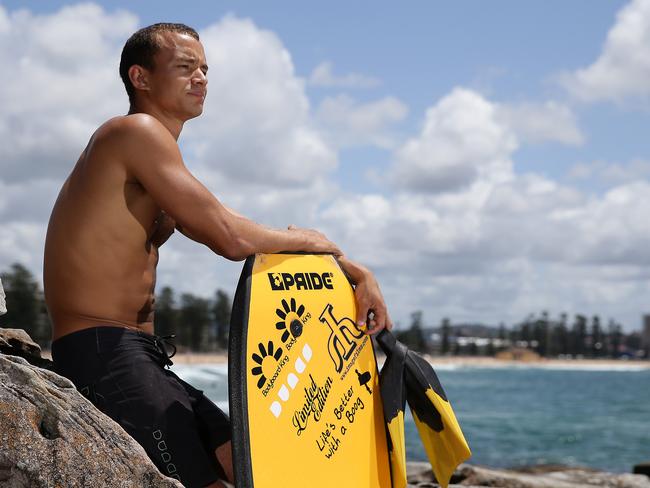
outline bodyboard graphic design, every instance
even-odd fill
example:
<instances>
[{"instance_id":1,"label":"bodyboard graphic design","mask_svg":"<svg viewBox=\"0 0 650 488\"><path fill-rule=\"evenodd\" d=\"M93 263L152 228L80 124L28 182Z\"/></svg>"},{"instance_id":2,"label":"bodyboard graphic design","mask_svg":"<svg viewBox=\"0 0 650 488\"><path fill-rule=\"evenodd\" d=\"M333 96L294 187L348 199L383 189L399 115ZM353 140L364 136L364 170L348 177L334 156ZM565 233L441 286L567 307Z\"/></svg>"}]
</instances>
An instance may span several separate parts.
<instances>
[{"instance_id":1,"label":"bodyboard graphic design","mask_svg":"<svg viewBox=\"0 0 650 488\"><path fill-rule=\"evenodd\" d=\"M306 254L259 254L248 258L244 266L235 298L230 332L229 371L230 408L233 433L233 453L237 487L245 487L391 487L391 475L377 365L370 337L355 326L356 307L352 288L333 256Z\"/></svg>"}]
</instances>

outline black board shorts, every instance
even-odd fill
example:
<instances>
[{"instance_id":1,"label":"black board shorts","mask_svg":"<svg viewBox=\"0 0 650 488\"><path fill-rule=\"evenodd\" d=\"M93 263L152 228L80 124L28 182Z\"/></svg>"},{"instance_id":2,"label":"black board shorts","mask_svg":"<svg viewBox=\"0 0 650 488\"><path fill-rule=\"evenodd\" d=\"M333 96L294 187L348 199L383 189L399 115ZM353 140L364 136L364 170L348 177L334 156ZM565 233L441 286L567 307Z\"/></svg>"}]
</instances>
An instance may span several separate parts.
<instances>
[{"instance_id":1,"label":"black board shorts","mask_svg":"<svg viewBox=\"0 0 650 488\"><path fill-rule=\"evenodd\" d=\"M64 336L52 342L52 355L55 371L71 380L80 392L99 409L121 425L144 449L161 472L180 481L187 487L202 487L226 477L214 454L215 449L230 440L231 432L229 418L199 390L191 386L165 367L171 365L163 338L125 328L101 326L82 330Z\"/></svg>"}]
</instances>

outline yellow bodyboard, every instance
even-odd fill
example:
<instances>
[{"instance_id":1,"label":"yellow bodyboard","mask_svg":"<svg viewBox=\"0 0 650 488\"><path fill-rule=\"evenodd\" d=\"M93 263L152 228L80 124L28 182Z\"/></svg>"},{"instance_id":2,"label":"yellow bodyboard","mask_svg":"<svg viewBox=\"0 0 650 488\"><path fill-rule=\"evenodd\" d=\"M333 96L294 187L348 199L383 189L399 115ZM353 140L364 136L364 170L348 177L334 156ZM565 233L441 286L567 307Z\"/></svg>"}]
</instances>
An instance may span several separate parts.
<instances>
[{"instance_id":1,"label":"yellow bodyboard","mask_svg":"<svg viewBox=\"0 0 650 488\"><path fill-rule=\"evenodd\" d=\"M391 475L376 361L371 339L355 326L356 308L352 287L332 256L304 254L259 254L247 259L235 298L230 337L229 384L235 473L238 487L305 487L391 487Z\"/></svg>"}]
</instances>

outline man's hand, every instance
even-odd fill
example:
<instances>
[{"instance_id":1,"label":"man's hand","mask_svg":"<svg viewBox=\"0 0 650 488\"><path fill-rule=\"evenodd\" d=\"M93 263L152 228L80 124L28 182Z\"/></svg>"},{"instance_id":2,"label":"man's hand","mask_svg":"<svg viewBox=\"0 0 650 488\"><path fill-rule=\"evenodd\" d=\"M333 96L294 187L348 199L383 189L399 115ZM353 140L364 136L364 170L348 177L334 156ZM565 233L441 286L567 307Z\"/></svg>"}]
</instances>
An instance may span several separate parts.
<instances>
[{"instance_id":1,"label":"man's hand","mask_svg":"<svg viewBox=\"0 0 650 488\"><path fill-rule=\"evenodd\" d=\"M303 238L305 242L304 251L316 253L330 253L336 256L340 256L342 253L338 246L329 240L325 235L318 231L311 229L307 229L299 228L293 225L289 225L288 230L299 235Z\"/></svg>"},{"instance_id":2,"label":"man's hand","mask_svg":"<svg viewBox=\"0 0 650 488\"><path fill-rule=\"evenodd\" d=\"M371 271L364 267L347 259L346 257L341 256L337 259L341 267L351 280L355 286L355 296L357 307L357 316L356 318L357 326L361 328L367 325L366 334L374 334L385 328L390 330L393 325L392 321L389 316L385 302L377 281Z\"/></svg>"}]
</instances>

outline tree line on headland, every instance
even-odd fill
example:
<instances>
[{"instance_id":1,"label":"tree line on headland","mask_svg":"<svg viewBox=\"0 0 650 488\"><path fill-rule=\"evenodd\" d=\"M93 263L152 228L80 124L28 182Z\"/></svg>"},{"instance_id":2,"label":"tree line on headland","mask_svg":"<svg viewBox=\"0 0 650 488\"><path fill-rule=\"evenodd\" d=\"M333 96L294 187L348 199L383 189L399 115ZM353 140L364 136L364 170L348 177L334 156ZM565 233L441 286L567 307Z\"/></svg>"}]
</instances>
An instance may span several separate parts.
<instances>
[{"instance_id":1,"label":"tree line on headland","mask_svg":"<svg viewBox=\"0 0 650 488\"><path fill-rule=\"evenodd\" d=\"M477 324L459 324L453 325L449 319L443 319L439 327L424 327L422 320L422 311L411 314L411 323L408 328L397 332L397 338L412 349L439 355L488 356L501 355L506 358L514 358L525 356L526 351L532 353L536 356L552 358L635 359L650 358L650 345L647 337L644 337L641 331L624 332L621 324L611 318L605 326L597 314L591 317L581 314L576 314L571 321L567 314L563 313L557 318L551 318L547 312L543 312L538 315L530 315L521 322L507 328L504 323L494 327Z\"/></svg>"},{"instance_id":2,"label":"tree line on headland","mask_svg":"<svg viewBox=\"0 0 650 488\"><path fill-rule=\"evenodd\" d=\"M177 297L171 287L164 287L156 294L155 305L155 334L162 336L175 335L173 341L179 350L188 350L206 352L226 349L228 345L228 333L232 300L228 293L222 290L217 290L213 298L209 299L196 296L190 293L184 293ZM38 344L45 348L49 348L51 340L51 326L41 287L31 272L21 264L14 263L8 271L0 273L0 277L6 295L7 309L6 315L0 316L0 328L23 328Z\"/></svg>"},{"instance_id":3,"label":"tree line on headland","mask_svg":"<svg viewBox=\"0 0 650 488\"><path fill-rule=\"evenodd\" d=\"M598 316L589 317L579 314L570 319L566 313L552 319L547 312L527 317L521 322L508 327L504 324L494 327L477 324L453 324L446 318L437 326L424 326L422 311L411 313L411 321L408 327L396 327L396 337L410 348L421 352L444 355L494 356L504 351L531 351L543 357L586 358L650 358L647 341L639 331L625 333L621 325L612 318L604 325ZM162 336L175 335L174 342L179 350L207 352L227 349L232 299L225 290L217 290L212 298L206 298L187 293L177 294L171 287L163 287L155 297L155 334ZM51 340L51 327L43 297L43 292L33 274L23 265L16 263L0 274L6 297L8 313L0 318L0 327L25 329L42 347L48 348Z\"/></svg>"}]
</instances>

